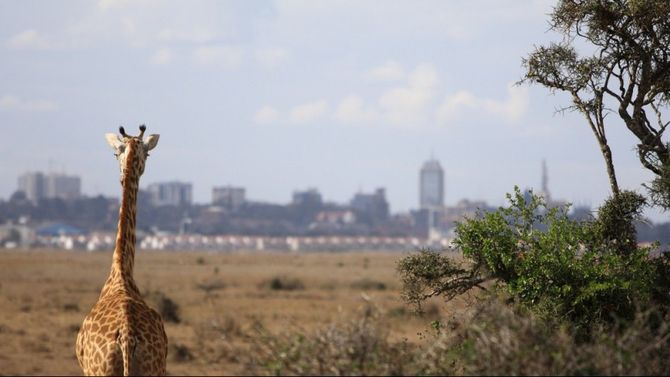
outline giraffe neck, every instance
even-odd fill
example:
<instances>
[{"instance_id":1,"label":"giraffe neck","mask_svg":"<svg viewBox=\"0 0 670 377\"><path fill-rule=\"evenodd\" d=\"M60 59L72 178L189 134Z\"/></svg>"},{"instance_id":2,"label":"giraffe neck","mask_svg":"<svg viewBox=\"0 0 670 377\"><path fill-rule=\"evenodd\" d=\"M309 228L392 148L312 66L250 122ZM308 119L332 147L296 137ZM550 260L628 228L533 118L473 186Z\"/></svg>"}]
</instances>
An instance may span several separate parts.
<instances>
[{"instance_id":1,"label":"giraffe neck","mask_svg":"<svg viewBox=\"0 0 670 377\"><path fill-rule=\"evenodd\" d=\"M133 275L136 237L135 233L137 204L137 197L139 182L139 174L134 163L134 149L129 145L129 149L125 169L125 174L122 181L122 193L117 233L110 277L106 285L116 286L120 283L129 292L140 293L134 282Z\"/></svg>"}]
</instances>

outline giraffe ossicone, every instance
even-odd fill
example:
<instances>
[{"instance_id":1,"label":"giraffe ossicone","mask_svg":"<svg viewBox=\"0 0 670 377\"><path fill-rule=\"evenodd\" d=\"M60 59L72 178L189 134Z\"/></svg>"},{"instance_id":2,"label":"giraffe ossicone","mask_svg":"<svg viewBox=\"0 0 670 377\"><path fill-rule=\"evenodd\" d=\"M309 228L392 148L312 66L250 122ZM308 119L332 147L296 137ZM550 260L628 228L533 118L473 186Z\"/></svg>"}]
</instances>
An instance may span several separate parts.
<instances>
[{"instance_id":1,"label":"giraffe ossicone","mask_svg":"<svg viewBox=\"0 0 670 377\"><path fill-rule=\"evenodd\" d=\"M136 240L135 236L137 196L139 185L139 178L143 174L149 151L156 147L160 135L150 135L144 138L146 127L142 125L138 136L129 136L121 126L120 130L121 136L114 134L107 134L106 139L114 151L120 166L122 191L117 234L110 273L103 287L98 300L86 317L78 334L75 349L78 362L86 375L166 375L167 337L160 315L145 303L133 278L133 272Z\"/></svg>"}]
</instances>

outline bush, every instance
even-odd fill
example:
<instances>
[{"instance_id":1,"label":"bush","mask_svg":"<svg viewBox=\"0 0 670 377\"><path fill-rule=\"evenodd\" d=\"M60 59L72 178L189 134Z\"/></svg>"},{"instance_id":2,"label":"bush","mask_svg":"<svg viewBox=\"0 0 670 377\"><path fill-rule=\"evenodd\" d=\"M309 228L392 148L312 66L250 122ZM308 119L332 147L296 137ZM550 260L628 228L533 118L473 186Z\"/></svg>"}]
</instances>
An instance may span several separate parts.
<instances>
[{"instance_id":1,"label":"bush","mask_svg":"<svg viewBox=\"0 0 670 377\"><path fill-rule=\"evenodd\" d=\"M370 306L358 318L331 323L313 331L300 330L273 334L261 327L252 349L249 370L256 374L281 375L585 375L667 375L670 371L670 343L670 317L664 317L657 311L637 312L632 321L613 330L597 326L593 328L591 340L584 341L575 326L567 324L557 327L521 306L508 304L504 296L486 295L485 299L479 300L468 313L461 313L445 323L434 321L418 344L391 341L387 335L387 325L376 309Z\"/></svg>"},{"instance_id":2,"label":"bush","mask_svg":"<svg viewBox=\"0 0 670 377\"><path fill-rule=\"evenodd\" d=\"M170 355L172 361L179 362L187 362L193 360L194 356L186 345L176 344L169 344L169 350L168 354Z\"/></svg>"},{"instance_id":3,"label":"bush","mask_svg":"<svg viewBox=\"0 0 670 377\"><path fill-rule=\"evenodd\" d=\"M285 276L276 276L272 278L264 281L259 284L259 288L263 289L280 290L292 291L295 290L303 290L305 287L301 280L297 278L293 278Z\"/></svg>"},{"instance_id":4,"label":"bush","mask_svg":"<svg viewBox=\"0 0 670 377\"><path fill-rule=\"evenodd\" d=\"M642 210L646 204L646 200L639 194L629 191L622 191L617 198L610 198L602 205L598 211L598 220L596 223L597 230L601 233L599 235L607 244L611 249L620 253L625 253L636 249L637 245L636 228L635 230L634 222L641 217Z\"/></svg>"},{"instance_id":5,"label":"bush","mask_svg":"<svg viewBox=\"0 0 670 377\"><path fill-rule=\"evenodd\" d=\"M406 357L411 357L410 346L406 343L396 343L389 341L387 327L380 319L379 313L376 309L368 307L360 318L342 322L335 322L310 332L302 330L273 334L262 327L258 327L259 335L253 347L251 367L261 367L259 374L263 372L274 375L404 375L409 361Z\"/></svg>"},{"instance_id":6,"label":"bush","mask_svg":"<svg viewBox=\"0 0 670 377\"><path fill-rule=\"evenodd\" d=\"M568 324L557 327L550 322L536 316L522 307L511 305L495 297L480 302L471 317L451 322L450 331L443 330L437 333L427 347L414 359L417 374L445 374L445 365L451 365L455 374L476 375L666 375L670 372L670 365L666 362L670 356L668 318L661 320L657 311L636 312L633 321L617 330L597 326L593 328L591 341L583 341L578 328ZM658 322L661 326L649 326L654 322Z\"/></svg>"},{"instance_id":7,"label":"bush","mask_svg":"<svg viewBox=\"0 0 670 377\"><path fill-rule=\"evenodd\" d=\"M516 187L515 195L507 195L510 205L457 224L455 243L467 261L458 262L441 253L425 250L402 259L397 266L403 281L403 295L407 301L418 305L427 298L438 295L450 299L475 287L483 288L483 282L494 281L494 287L502 289L513 299L545 318L573 323L586 334L594 324L614 323L616 319L633 319L637 306L668 305L668 259L649 257L650 249L637 247L632 221L636 219L644 202L636 193L622 192L619 197L609 199L600 209L598 219L591 221L572 221L567 215L568 207L548 207L542 198L531 194L527 200Z\"/></svg>"},{"instance_id":8,"label":"bush","mask_svg":"<svg viewBox=\"0 0 670 377\"><path fill-rule=\"evenodd\" d=\"M176 323L180 323L181 321L179 314L179 306L173 300L166 296L163 292L159 291L153 291L145 295L145 299L151 303L152 305L161 316L164 321L169 322Z\"/></svg>"}]
</instances>

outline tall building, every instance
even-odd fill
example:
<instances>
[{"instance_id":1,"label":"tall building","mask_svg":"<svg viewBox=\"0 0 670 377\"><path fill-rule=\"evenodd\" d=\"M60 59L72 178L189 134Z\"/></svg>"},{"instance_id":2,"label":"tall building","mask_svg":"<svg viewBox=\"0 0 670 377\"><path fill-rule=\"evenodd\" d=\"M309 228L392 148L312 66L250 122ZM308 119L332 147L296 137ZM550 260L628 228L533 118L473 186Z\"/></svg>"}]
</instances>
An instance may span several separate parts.
<instances>
[{"instance_id":1,"label":"tall building","mask_svg":"<svg viewBox=\"0 0 670 377\"><path fill-rule=\"evenodd\" d=\"M316 188L311 188L304 191L294 191L292 197L292 204L302 206L317 206L317 207L322 205L322 196Z\"/></svg>"},{"instance_id":2,"label":"tall building","mask_svg":"<svg viewBox=\"0 0 670 377\"><path fill-rule=\"evenodd\" d=\"M53 198L58 198L67 200L71 199L75 199L81 196L81 178L77 176L73 176L59 173L53 173L45 174L41 172L29 172L20 176L18 180L18 189L26 194L27 199L37 203L40 199Z\"/></svg>"},{"instance_id":3,"label":"tall building","mask_svg":"<svg viewBox=\"0 0 670 377\"><path fill-rule=\"evenodd\" d=\"M432 159L424 163L420 171L419 183L420 203L420 209L441 209L444 205L444 173L439 161Z\"/></svg>"},{"instance_id":4,"label":"tall building","mask_svg":"<svg viewBox=\"0 0 670 377\"><path fill-rule=\"evenodd\" d=\"M546 160L542 159L542 167L541 188L541 194L545 199L548 203L551 202L551 197L548 186L548 173L547 169Z\"/></svg>"},{"instance_id":5,"label":"tall building","mask_svg":"<svg viewBox=\"0 0 670 377\"><path fill-rule=\"evenodd\" d=\"M59 198L67 200L71 199L75 199L81 196L81 181L80 177L56 173L52 173L47 176L46 183L46 198Z\"/></svg>"},{"instance_id":6,"label":"tall building","mask_svg":"<svg viewBox=\"0 0 670 377\"><path fill-rule=\"evenodd\" d=\"M240 208L246 201L245 196L245 189L241 187L225 186L221 187L214 187L212 191L212 203L215 205L219 205L225 207L229 209L236 210Z\"/></svg>"},{"instance_id":7,"label":"tall building","mask_svg":"<svg viewBox=\"0 0 670 377\"><path fill-rule=\"evenodd\" d=\"M175 181L150 184L147 188L152 204L158 206L166 205L179 206L192 204L192 184L190 183Z\"/></svg>"},{"instance_id":8,"label":"tall building","mask_svg":"<svg viewBox=\"0 0 670 377\"><path fill-rule=\"evenodd\" d=\"M385 188L377 188L374 193L369 194L367 193L356 193L350 202L350 206L356 211L357 218L372 223L382 222L388 219L390 210L389 209L389 205L385 197Z\"/></svg>"},{"instance_id":9,"label":"tall building","mask_svg":"<svg viewBox=\"0 0 670 377\"><path fill-rule=\"evenodd\" d=\"M18 190L24 192L27 199L33 202L36 202L41 199L46 198L46 178L44 174L40 172L28 172L18 177Z\"/></svg>"}]
</instances>

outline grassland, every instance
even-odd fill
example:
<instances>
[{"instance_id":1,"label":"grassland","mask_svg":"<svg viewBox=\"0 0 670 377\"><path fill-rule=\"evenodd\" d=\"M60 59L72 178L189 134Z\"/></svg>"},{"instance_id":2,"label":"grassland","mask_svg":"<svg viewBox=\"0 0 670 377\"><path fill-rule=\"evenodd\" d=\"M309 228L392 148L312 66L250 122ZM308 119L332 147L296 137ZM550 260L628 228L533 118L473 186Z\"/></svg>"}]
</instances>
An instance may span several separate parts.
<instances>
[{"instance_id":1,"label":"grassland","mask_svg":"<svg viewBox=\"0 0 670 377\"><path fill-rule=\"evenodd\" d=\"M136 258L135 277L141 291L151 297L164 297L177 304L180 322L166 322L166 329L170 343L168 374L197 375L248 374L254 372L247 362L257 325L261 324L270 331L277 332L298 327L307 330L353 316L370 303L378 308L389 325L391 338L416 342L431 318L417 318L401 301L399 292L400 286L395 270L396 261L404 254L379 252L291 254L168 252L139 251ZM81 375L74 353L74 344L79 325L96 300L110 268L111 253L44 251L0 251L0 374L19 375ZM444 313L445 307L433 303L431 317ZM452 310L463 303L455 302L450 304Z\"/></svg>"}]
</instances>

